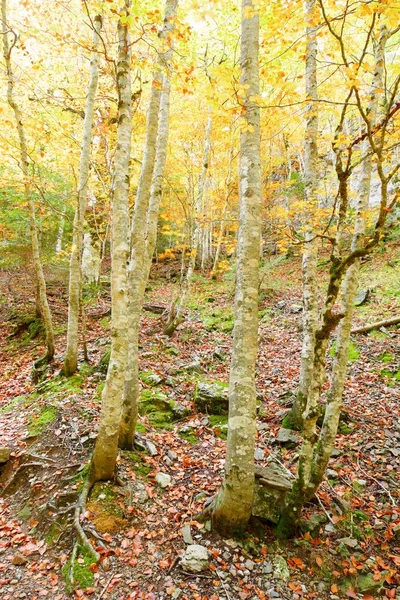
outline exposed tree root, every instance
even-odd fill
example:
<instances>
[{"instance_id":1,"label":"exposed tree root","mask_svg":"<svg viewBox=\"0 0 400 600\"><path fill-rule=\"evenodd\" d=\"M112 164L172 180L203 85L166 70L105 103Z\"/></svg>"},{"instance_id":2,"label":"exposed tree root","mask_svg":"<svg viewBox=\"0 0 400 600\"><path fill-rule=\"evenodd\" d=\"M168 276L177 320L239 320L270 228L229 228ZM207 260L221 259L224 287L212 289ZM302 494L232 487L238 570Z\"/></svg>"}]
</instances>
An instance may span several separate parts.
<instances>
[{"instance_id":1,"label":"exposed tree root","mask_svg":"<svg viewBox=\"0 0 400 600\"><path fill-rule=\"evenodd\" d=\"M79 497L75 508L74 519L74 528L76 532L79 539L80 544L90 553L91 553L96 563L100 561L100 554L94 549L84 531L81 525L81 517L85 512L88 495L94 483L94 482L89 479L84 485L81 493ZM71 565L73 565L73 561L71 557ZM74 549L75 551L75 546L78 544L75 544ZM70 567L73 569L73 566Z\"/></svg>"}]
</instances>

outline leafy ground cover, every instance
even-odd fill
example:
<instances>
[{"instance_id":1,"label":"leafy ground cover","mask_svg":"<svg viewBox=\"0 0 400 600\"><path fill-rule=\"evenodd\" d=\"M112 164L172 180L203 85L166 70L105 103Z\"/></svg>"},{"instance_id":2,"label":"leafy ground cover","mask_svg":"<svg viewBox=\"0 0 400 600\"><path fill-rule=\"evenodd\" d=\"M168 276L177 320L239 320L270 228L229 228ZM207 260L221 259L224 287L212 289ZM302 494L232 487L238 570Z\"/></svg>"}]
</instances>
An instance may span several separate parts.
<instances>
[{"instance_id":1,"label":"leafy ground cover","mask_svg":"<svg viewBox=\"0 0 400 600\"><path fill-rule=\"evenodd\" d=\"M197 277L187 320L171 340L163 336L159 315L144 313L141 325L141 362L144 409L140 411L138 446L135 452L121 452L119 470L122 485L96 484L87 507L86 530L93 535L102 558L99 566L92 565L90 556L81 553L75 562L71 561L73 542L71 525L74 503L84 482L98 422L104 369L98 368L109 344L109 293L106 286L87 306L90 365L82 363L81 373L68 381L57 376L64 346L65 300L61 292L50 297L59 330L57 341L58 357L48 378L35 387L31 382L31 362L41 354L41 339L11 338L10 310L34 311L25 299L30 297L26 278L13 271L13 288L2 284L0 309L1 339L0 443L12 447L12 457L0 474L2 497L0 504L0 598L62 599L72 594L80 598L129 599L236 600L322 598L399 598L398 579L400 526L398 476L400 461L400 426L398 416L400 381L399 329L353 336L354 351L351 357L344 401L345 416L324 485L305 512L301 536L287 543L277 542L272 526L254 519L245 538L224 540L194 519L220 484L225 454L226 418L195 413L193 394L197 381L228 381L234 277L215 282ZM301 339L301 301L299 260L295 258L266 264L260 290L260 347L257 382L260 403L256 461L261 466L273 457L294 472L299 448L281 445L275 441L298 377ZM362 283L372 289L367 303L356 310L356 322L363 323L398 311L400 299L392 265L399 264L399 250L394 245L363 268ZM178 560L189 538L209 548L210 569L198 575L183 572ZM151 281L148 302L172 300L176 291L172 282L161 277L167 267L161 266ZM161 473L170 476L170 485L163 489L155 478ZM179 404L182 416L170 411Z\"/></svg>"}]
</instances>

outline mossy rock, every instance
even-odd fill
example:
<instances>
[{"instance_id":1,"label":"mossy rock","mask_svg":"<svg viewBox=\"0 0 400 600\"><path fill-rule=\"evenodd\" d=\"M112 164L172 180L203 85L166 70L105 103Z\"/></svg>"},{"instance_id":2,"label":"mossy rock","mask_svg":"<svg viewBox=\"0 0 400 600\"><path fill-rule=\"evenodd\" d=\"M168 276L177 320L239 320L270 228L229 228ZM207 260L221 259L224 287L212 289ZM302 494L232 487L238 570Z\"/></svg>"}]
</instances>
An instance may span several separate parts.
<instances>
[{"instance_id":1,"label":"mossy rock","mask_svg":"<svg viewBox=\"0 0 400 600\"><path fill-rule=\"evenodd\" d=\"M151 371L147 371L145 372L141 372L139 373L139 377L143 383L152 387L161 384L163 380L162 377Z\"/></svg>"},{"instance_id":2,"label":"mossy rock","mask_svg":"<svg viewBox=\"0 0 400 600\"><path fill-rule=\"evenodd\" d=\"M125 527L126 521L123 517L123 511L120 504L121 498L114 490L110 483L98 482L93 486L87 506L88 509L91 514L91 518L97 531L104 533L114 531L119 531Z\"/></svg>"},{"instance_id":3,"label":"mossy rock","mask_svg":"<svg viewBox=\"0 0 400 600\"><path fill-rule=\"evenodd\" d=\"M197 382L194 392L194 403L197 410L203 413L215 415L219 415L228 414L229 404L228 393L229 385L224 382L214 381L216 382Z\"/></svg>"},{"instance_id":4,"label":"mossy rock","mask_svg":"<svg viewBox=\"0 0 400 600\"><path fill-rule=\"evenodd\" d=\"M173 401L169 400L167 396L162 392L151 390L143 390L141 395L142 397L138 408L140 416L147 416L151 424L157 428L168 429L172 429L173 423L180 420L189 414L190 411L181 405L177 404Z\"/></svg>"},{"instance_id":5,"label":"mossy rock","mask_svg":"<svg viewBox=\"0 0 400 600\"><path fill-rule=\"evenodd\" d=\"M211 426L214 430L215 434L221 439L226 440L228 433L228 415L209 415L209 421Z\"/></svg>"}]
</instances>

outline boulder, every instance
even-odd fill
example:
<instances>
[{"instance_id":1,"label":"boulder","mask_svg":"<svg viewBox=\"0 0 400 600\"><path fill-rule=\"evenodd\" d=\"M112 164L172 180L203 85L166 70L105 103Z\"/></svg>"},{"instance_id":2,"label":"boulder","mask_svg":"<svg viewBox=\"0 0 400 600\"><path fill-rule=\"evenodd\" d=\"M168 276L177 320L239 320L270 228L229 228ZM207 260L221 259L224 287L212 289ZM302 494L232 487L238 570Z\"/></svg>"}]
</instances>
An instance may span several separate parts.
<instances>
[{"instance_id":1,"label":"boulder","mask_svg":"<svg viewBox=\"0 0 400 600\"><path fill-rule=\"evenodd\" d=\"M161 488L165 489L171 486L172 482L171 476L167 474L160 472L156 474L155 479L155 480Z\"/></svg>"},{"instance_id":2,"label":"boulder","mask_svg":"<svg viewBox=\"0 0 400 600\"><path fill-rule=\"evenodd\" d=\"M272 560L273 566L273 578L283 581L289 581L291 576L288 565L285 559L282 556L278 555Z\"/></svg>"},{"instance_id":3,"label":"boulder","mask_svg":"<svg viewBox=\"0 0 400 600\"><path fill-rule=\"evenodd\" d=\"M229 403L228 396L228 384L223 382L198 382L195 388L194 395L194 403L197 410L204 413L217 415L228 414Z\"/></svg>"},{"instance_id":4,"label":"boulder","mask_svg":"<svg viewBox=\"0 0 400 600\"><path fill-rule=\"evenodd\" d=\"M189 415L190 413L190 409L183 404L175 402L171 406L174 417L178 420L183 419Z\"/></svg>"},{"instance_id":5,"label":"boulder","mask_svg":"<svg viewBox=\"0 0 400 600\"><path fill-rule=\"evenodd\" d=\"M357 592L363 595L371 595L375 596L379 595L383 587L385 579L385 571L381 573L381 578L377 581L374 579L373 574L360 574L356 586Z\"/></svg>"},{"instance_id":6,"label":"boulder","mask_svg":"<svg viewBox=\"0 0 400 600\"><path fill-rule=\"evenodd\" d=\"M299 438L291 431L293 430L287 429L282 427L279 431L276 437L275 442L287 447L296 447L299 443Z\"/></svg>"},{"instance_id":7,"label":"boulder","mask_svg":"<svg viewBox=\"0 0 400 600\"><path fill-rule=\"evenodd\" d=\"M301 305L293 304L290 307L290 312L294 314L298 313L303 311L303 307Z\"/></svg>"},{"instance_id":8,"label":"boulder","mask_svg":"<svg viewBox=\"0 0 400 600\"><path fill-rule=\"evenodd\" d=\"M184 553L181 558L181 565L184 571L192 573L199 573L207 569L209 565L209 554L207 549L203 546L196 544L192 544L187 547Z\"/></svg>"},{"instance_id":9,"label":"boulder","mask_svg":"<svg viewBox=\"0 0 400 600\"><path fill-rule=\"evenodd\" d=\"M255 473L256 479L255 491L252 512L253 515L263 520L269 521L277 524L280 517L280 508L283 504L286 495L292 487L292 483L285 472L277 463L272 462L265 467L256 467Z\"/></svg>"},{"instance_id":10,"label":"boulder","mask_svg":"<svg viewBox=\"0 0 400 600\"><path fill-rule=\"evenodd\" d=\"M10 458L10 448L6 447L0 447L0 464L6 463Z\"/></svg>"}]
</instances>

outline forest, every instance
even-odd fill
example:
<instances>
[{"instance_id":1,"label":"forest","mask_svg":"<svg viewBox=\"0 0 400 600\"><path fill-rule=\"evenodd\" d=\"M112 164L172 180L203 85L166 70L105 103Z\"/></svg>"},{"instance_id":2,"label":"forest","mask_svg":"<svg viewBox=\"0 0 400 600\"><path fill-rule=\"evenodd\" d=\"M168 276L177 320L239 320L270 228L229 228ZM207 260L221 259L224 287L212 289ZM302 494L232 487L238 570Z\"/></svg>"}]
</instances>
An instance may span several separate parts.
<instances>
[{"instance_id":1,"label":"forest","mask_svg":"<svg viewBox=\"0 0 400 600\"><path fill-rule=\"evenodd\" d=\"M400 4L395 0L71 0L1 0L0 335L0 599L207 600L400 599L400 418Z\"/></svg>"}]
</instances>

